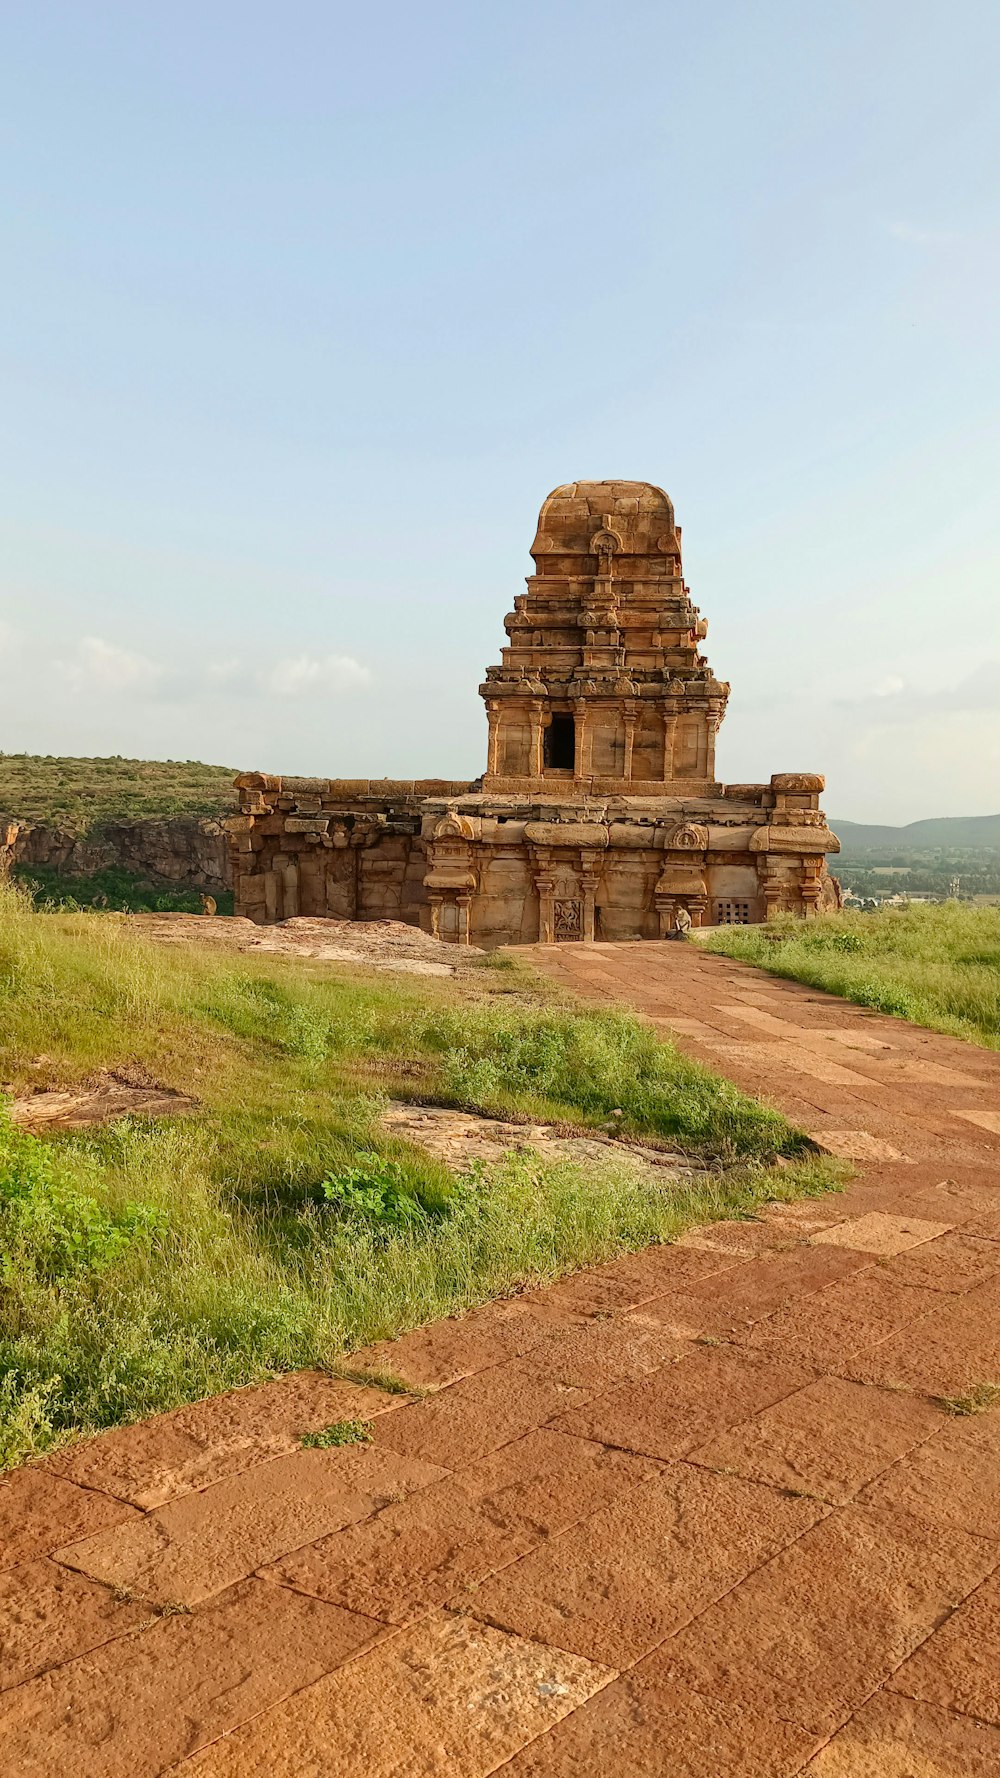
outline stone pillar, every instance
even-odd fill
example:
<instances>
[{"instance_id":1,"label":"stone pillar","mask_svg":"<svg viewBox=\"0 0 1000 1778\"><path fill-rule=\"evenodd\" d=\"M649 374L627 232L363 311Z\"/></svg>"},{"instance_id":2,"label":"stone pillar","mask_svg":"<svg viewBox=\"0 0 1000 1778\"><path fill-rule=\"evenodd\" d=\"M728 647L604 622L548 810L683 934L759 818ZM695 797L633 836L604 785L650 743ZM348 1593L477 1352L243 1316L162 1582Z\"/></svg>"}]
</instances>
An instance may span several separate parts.
<instances>
[{"instance_id":1,"label":"stone pillar","mask_svg":"<svg viewBox=\"0 0 1000 1778\"><path fill-rule=\"evenodd\" d=\"M705 774L708 779L714 782L715 778L715 759L716 739L721 720L717 714L709 715L706 739L706 769Z\"/></svg>"},{"instance_id":2,"label":"stone pillar","mask_svg":"<svg viewBox=\"0 0 1000 1778\"><path fill-rule=\"evenodd\" d=\"M581 699L575 702L574 707L575 726L574 731L575 750L574 757L574 778L582 778L589 773L589 756L588 708L586 702Z\"/></svg>"},{"instance_id":3,"label":"stone pillar","mask_svg":"<svg viewBox=\"0 0 1000 1778\"><path fill-rule=\"evenodd\" d=\"M529 772L532 777L541 777L543 770L543 715L544 707L541 701L533 701L530 708L531 729L530 736Z\"/></svg>"},{"instance_id":4,"label":"stone pillar","mask_svg":"<svg viewBox=\"0 0 1000 1778\"><path fill-rule=\"evenodd\" d=\"M487 772L491 775L496 775L498 771L499 725L499 705L495 702L488 702L487 706L488 728L488 751Z\"/></svg>"},{"instance_id":5,"label":"stone pillar","mask_svg":"<svg viewBox=\"0 0 1000 1778\"><path fill-rule=\"evenodd\" d=\"M699 723L695 769L695 776L698 780L707 778L708 773L709 737L709 720L703 717Z\"/></svg>"},{"instance_id":6,"label":"stone pillar","mask_svg":"<svg viewBox=\"0 0 1000 1778\"><path fill-rule=\"evenodd\" d=\"M691 896L686 898L687 907L694 927L701 927L705 922L705 916L708 905L708 896Z\"/></svg>"},{"instance_id":7,"label":"stone pillar","mask_svg":"<svg viewBox=\"0 0 1000 1778\"><path fill-rule=\"evenodd\" d=\"M802 910L803 917L816 917L822 889L823 858L806 858L803 862L803 872L801 886Z\"/></svg>"},{"instance_id":8,"label":"stone pillar","mask_svg":"<svg viewBox=\"0 0 1000 1778\"><path fill-rule=\"evenodd\" d=\"M552 945L555 941L554 880L552 876L545 874L536 876L535 885L539 898L539 931L538 942Z\"/></svg>"},{"instance_id":9,"label":"stone pillar","mask_svg":"<svg viewBox=\"0 0 1000 1778\"><path fill-rule=\"evenodd\" d=\"M288 919L297 917L299 913L300 888L299 867L294 861L289 861L286 865L283 872L283 899L284 911L283 918Z\"/></svg>"},{"instance_id":10,"label":"stone pillar","mask_svg":"<svg viewBox=\"0 0 1000 1778\"><path fill-rule=\"evenodd\" d=\"M440 910L443 898L440 894L430 893L428 897L429 919L429 927L431 935L435 938L440 938Z\"/></svg>"},{"instance_id":11,"label":"stone pillar","mask_svg":"<svg viewBox=\"0 0 1000 1778\"><path fill-rule=\"evenodd\" d=\"M457 897L458 920L457 943L468 946L470 942L470 910L472 897L468 894L462 894Z\"/></svg>"},{"instance_id":12,"label":"stone pillar","mask_svg":"<svg viewBox=\"0 0 1000 1778\"><path fill-rule=\"evenodd\" d=\"M671 895L656 894L654 898L659 922L659 938L664 940L673 927L675 904L675 897Z\"/></svg>"},{"instance_id":13,"label":"stone pillar","mask_svg":"<svg viewBox=\"0 0 1000 1778\"><path fill-rule=\"evenodd\" d=\"M281 879L277 870L270 868L264 872L264 915L266 923L279 920L282 916L283 908Z\"/></svg>"},{"instance_id":14,"label":"stone pillar","mask_svg":"<svg viewBox=\"0 0 1000 1778\"><path fill-rule=\"evenodd\" d=\"M635 732L638 718L634 715L628 714L624 718L624 747L622 776L625 781L630 781L632 773L632 763Z\"/></svg>"},{"instance_id":15,"label":"stone pillar","mask_svg":"<svg viewBox=\"0 0 1000 1778\"><path fill-rule=\"evenodd\" d=\"M668 713L664 716L663 757L663 780L670 781L674 776L674 745L677 720L676 716Z\"/></svg>"},{"instance_id":16,"label":"stone pillar","mask_svg":"<svg viewBox=\"0 0 1000 1778\"><path fill-rule=\"evenodd\" d=\"M579 880L582 893L582 941L588 943L593 943L595 939L595 899L599 878L594 858L582 857L582 866Z\"/></svg>"}]
</instances>

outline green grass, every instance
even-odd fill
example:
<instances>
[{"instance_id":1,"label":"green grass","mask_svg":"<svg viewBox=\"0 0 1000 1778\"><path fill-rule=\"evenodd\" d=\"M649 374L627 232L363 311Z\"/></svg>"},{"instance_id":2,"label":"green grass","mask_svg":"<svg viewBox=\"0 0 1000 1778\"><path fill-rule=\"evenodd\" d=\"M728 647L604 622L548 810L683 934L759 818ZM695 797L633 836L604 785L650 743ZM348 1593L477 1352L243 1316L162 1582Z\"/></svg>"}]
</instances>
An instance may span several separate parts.
<instances>
[{"instance_id":1,"label":"green grass","mask_svg":"<svg viewBox=\"0 0 1000 1778\"><path fill-rule=\"evenodd\" d=\"M195 761L141 761L118 757L90 759L0 753L0 812L26 822L41 823L80 835L103 820L183 815L220 816L230 812L235 805L234 768L211 766Z\"/></svg>"},{"instance_id":2,"label":"green grass","mask_svg":"<svg viewBox=\"0 0 1000 1778\"><path fill-rule=\"evenodd\" d=\"M371 1421L355 1419L335 1422L321 1430L304 1434L299 1441L303 1447L324 1449L353 1444L363 1444L370 1443L373 1437Z\"/></svg>"},{"instance_id":3,"label":"green grass","mask_svg":"<svg viewBox=\"0 0 1000 1778\"><path fill-rule=\"evenodd\" d=\"M42 911L84 911L94 907L123 912L202 912L202 894L197 889L176 885L155 884L143 876L115 867L109 867L90 874L69 876L48 866L14 865L13 875L32 897L36 908ZM219 914L233 913L233 893L219 890L214 895Z\"/></svg>"},{"instance_id":4,"label":"green grass","mask_svg":"<svg viewBox=\"0 0 1000 1778\"><path fill-rule=\"evenodd\" d=\"M0 1078L14 1089L83 1083L105 1069L193 1094L199 1110L178 1120L133 1120L45 1140L0 1127L0 1465L10 1465L66 1439L302 1365L319 1365L344 1375L353 1350L469 1305L679 1233L693 1221L750 1214L761 1202L825 1189L840 1176L836 1165L809 1157L806 1142L775 1113L681 1057L630 1016L575 1009L521 971L400 980L274 958L248 960L149 943L117 915L38 915L13 885L0 886ZM712 1161L714 1170L687 1183L661 1182L616 1159L598 1173L513 1157L459 1179L420 1150L388 1137L380 1123L385 1093L602 1127L619 1108L627 1130Z\"/></svg>"},{"instance_id":5,"label":"green grass","mask_svg":"<svg viewBox=\"0 0 1000 1778\"><path fill-rule=\"evenodd\" d=\"M707 948L830 992L857 1003L992 1048L1000 1048L1000 908L949 902L826 916L806 922L786 916L760 926L719 930L704 941Z\"/></svg>"}]
</instances>

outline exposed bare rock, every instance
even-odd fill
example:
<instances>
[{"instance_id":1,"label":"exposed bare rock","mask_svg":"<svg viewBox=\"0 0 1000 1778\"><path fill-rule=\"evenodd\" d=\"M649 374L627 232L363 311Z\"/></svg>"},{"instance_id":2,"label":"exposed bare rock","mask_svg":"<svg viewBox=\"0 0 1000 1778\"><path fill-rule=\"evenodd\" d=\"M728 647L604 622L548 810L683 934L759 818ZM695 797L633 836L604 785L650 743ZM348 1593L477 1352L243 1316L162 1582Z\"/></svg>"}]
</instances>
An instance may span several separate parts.
<instances>
[{"instance_id":1,"label":"exposed bare rock","mask_svg":"<svg viewBox=\"0 0 1000 1778\"><path fill-rule=\"evenodd\" d=\"M296 918L263 928L245 917L217 917L211 920L197 915L170 913L132 915L135 925L156 942L175 943L195 942L243 953L266 953L331 962L360 963L374 969L426 975L453 975L482 954L473 947L457 949L412 926L396 921L361 922L322 918Z\"/></svg>"},{"instance_id":2,"label":"exposed bare rock","mask_svg":"<svg viewBox=\"0 0 1000 1778\"><path fill-rule=\"evenodd\" d=\"M186 1095L163 1088L129 1085L110 1079L97 1084L65 1090L46 1090L13 1101L8 1108L11 1121L23 1129L34 1132L48 1128L78 1129L108 1122L129 1115L154 1116L175 1115L193 1108L195 1101Z\"/></svg>"},{"instance_id":3,"label":"exposed bare rock","mask_svg":"<svg viewBox=\"0 0 1000 1778\"><path fill-rule=\"evenodd\" d=\"M186 885L211 891L225 889L230 882L229 847L223 821L208 817L180 816L158 819L106 820L80 834L54 827L0 816L0 863L44 867L73 878L113 867L147 878L156 883Z\"/></svg>"},{"instance_id":4,"label":"exposed bare rock","mask_svg":"<svg viewBox=\"0 0 1000 1778\"><path fill-rule=\"evenodd\" d=\"M616 1161L648 1173L654 1170L662 1182L679 1175L701 1172L686 1155L626 1143L596 1132L581 1135L553 1125L509 1122L450 1108L421 1106L393 1100L382 1118L388 1133L414 1143L458 1172L475 1160L496 1161L503 1153L531 1151L553 1162L569 1160L590 1166Z\"/></svg>"}]
</instances>

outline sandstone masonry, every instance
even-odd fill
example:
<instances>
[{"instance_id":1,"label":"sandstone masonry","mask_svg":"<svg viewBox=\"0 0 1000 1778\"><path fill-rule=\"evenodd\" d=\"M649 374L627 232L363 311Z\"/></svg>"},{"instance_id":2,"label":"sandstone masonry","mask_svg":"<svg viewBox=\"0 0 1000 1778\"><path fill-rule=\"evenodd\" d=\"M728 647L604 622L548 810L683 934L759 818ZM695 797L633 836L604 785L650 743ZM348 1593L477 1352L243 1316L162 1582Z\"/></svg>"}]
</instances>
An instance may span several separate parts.
<instances>
[{"instance_id":1,"label":"sandstone masonry","mask_svg":"<svg viewBox=\"0 0 1000 1778\"><path fill-rule=\"evenodd\" d=\"M767 785L720 785L714 778L715 738L730 694L698 650L707 632L681 575L681 536L668 495L645 482L577 482L558 488L544 501L532 550L536 570L505 621L509 644L481 687L489 724L487 771L475 784L440 781L332 781L243 774L237 781L240 814L228 821L237 912L262 923L300 915L406 920L448 941L483 944L664 938L684 907L695 925L756 922L779 910L806 916L838 903L838 886L826 871L826 855L840 849L818 806L823 777L799 773L774 775Z\"/></svg>"}]
</instances>

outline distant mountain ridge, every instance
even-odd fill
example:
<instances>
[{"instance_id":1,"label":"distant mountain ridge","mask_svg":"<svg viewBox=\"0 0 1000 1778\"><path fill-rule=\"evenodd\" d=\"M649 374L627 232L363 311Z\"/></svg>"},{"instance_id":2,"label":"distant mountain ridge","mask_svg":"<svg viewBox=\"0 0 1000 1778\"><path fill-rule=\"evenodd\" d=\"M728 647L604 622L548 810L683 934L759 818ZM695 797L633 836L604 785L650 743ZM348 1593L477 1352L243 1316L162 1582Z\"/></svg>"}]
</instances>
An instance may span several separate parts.
<instances>
[{"instance_id":1,"label":"distant mountain ridge","mask_svg":"<svg viewBox=\"0 0 1000 1778\"><path fill-rule=\"evenodd\" d=\"M925 850L938 847L1000 849L1000 814L988 816L928 818L902 826L864 824L830 817L830 826L840 839L843 853L893 846L902 850Z\"/></svg>"}]
</instances>

